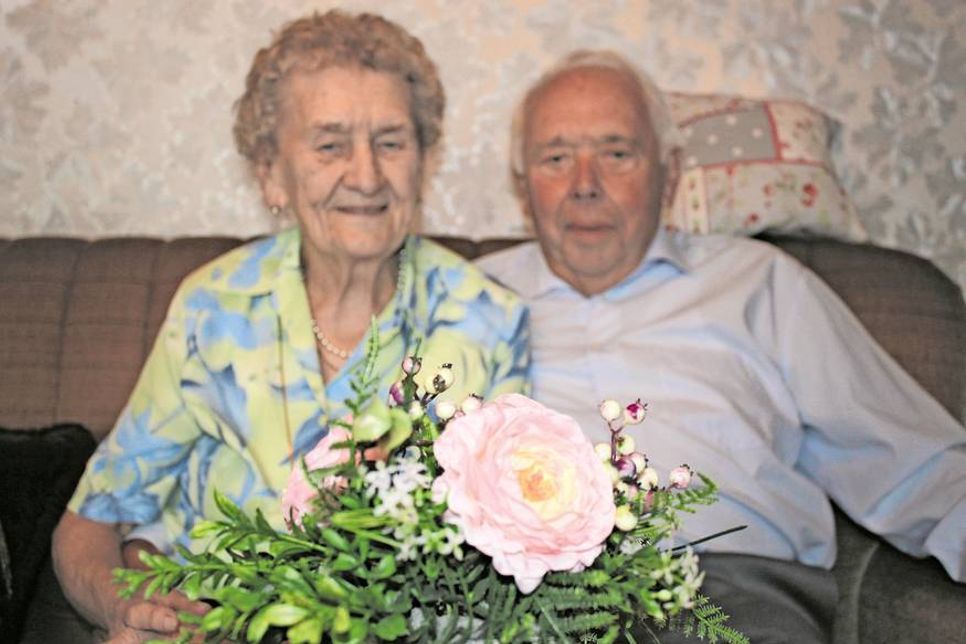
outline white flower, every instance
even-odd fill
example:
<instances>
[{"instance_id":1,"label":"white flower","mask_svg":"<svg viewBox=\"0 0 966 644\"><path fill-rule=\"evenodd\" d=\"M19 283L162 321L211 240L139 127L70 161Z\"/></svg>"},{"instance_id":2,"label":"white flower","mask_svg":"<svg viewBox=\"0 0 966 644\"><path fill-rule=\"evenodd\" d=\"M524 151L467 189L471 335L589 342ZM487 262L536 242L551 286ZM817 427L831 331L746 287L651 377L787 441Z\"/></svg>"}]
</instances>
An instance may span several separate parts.
<instances>
[{"instance_id":1,"label":"white flower","mask_svg":"<svg viewBox=\"0 0 966 644\"><path fill-rule=\"evenodd\" d=\"M471 394L463 400L460 406L460 410L465 414L467 414L480 409L482 405L482 398L475 394Z\"/></svg>"},{"instance_id":2,"label":"white flower","mask_svg":"<svg viewBox=\"0 0 966 644\"><path fill-rule=\"evenodd\" d=\"M377 461L374 468L365 474L364 480L366 484L366 495L370 498L377 496L381 497L388 491L392 484L392 472L383 461Z\"/></svg>"},{"instance_id":3,"label":"white flower","mask_svg":"<svg viewBox=\"0 0 966 644\"><path fill-rule=\"evenodd\" d=\"M417 461L402 460L395 466L395 473L393 479L393 485L399 489L409 493L417 489L429 489L431 484L431 480L427 474L426 469L424 464Z\"/></svg>"},{"instance_id":4,"label":"white flower","mask_svg":"<svg viewBox=\"0 0 966 644\"><path fill-rule=\"evenodd\" d=\"M606 463L604 467L612 482L614 484L618 483L621 479L620 474L616 467L609 463Z\"/></svg>"},{"instance_id":5,"label":"white flower","mask_svg":"<svg viewBox=\"0 0 966 644\"><path fill-rule=\"evenodd\" d=\"M621 417L622 413L621 406L617 401L608 399L600 403L599 410L601 417L608 423L615 421Z\"/></svg>"},{"instance_id":6,"label":"white flower","mask_svg":"<svg viewBox=\"0 0 966 644\"><path fill-rule=\"evenodd\" d=\"M428 386L430 393L437 394L441 393L447 389L453 384L455 377L450 363L444 363L437 371Z\"/></svg>"},{"instance_id":7,"label":"white flower","mask_svg":"<svg viewBox=\"0 0 966 644\"><path fill-rule=\"evenodd\" d=\"M629 435L621 433L617 440L617 449L620 454L625 456L634 453L635 449L635 440Z\"/></svg>"},{"instance_id":8,"label":"white flower","mask_svg":"<svg viewBox=\"0 0 966 644\"><path fill-rule=\"evenodd\" d=\"M620 553L628 556L633 555L642 549L644 546L643 540L639 539L640 538L627 537L620 543L619 548Z\"/></svg>"},{"instance_id":9,"label":"white flower","mask_svg":"<svg viewBox=\"0 0 966 644\"><path fill-rule=\"evenodd\" d=\"M633 452L630 456L631 461L634 463L637 472L642 472L647 467L648 463L647 457L643 453L639 452Z\"/></svg>"},{"instance_id":10,"label":"white flower","mask_svg":"<svg viewBox=\"0 0 966 644\"><path fill-rule=\"evenodd\" d=\"M418 522L418 516L414 509L414 503L411 495L406 491L393 486L380 495L382 503L376 506L373 510L374 516L381 516L386 515L402 523L413 523L413 516Z\"/></svg>"},{"instance_id":11,"label":"white flower","mask_svg":"<svg viewBox=\"0 0 966 644\"><path fill-rule=\"evenodd\" d=\"M399 561L416 560L418 553L418 549L416 544L411 540L403 540L396 554L396 559Z\"/></svg>"},{"instance_id":12,"label":"white flower","mask_svg":"<svg viewBox=\"0 0 966 644\"><path fill-rule=\"evenodd\" d=\"M424 412L424 408L419 401L413 401L409 406L407 411L409 416L412 420L417 420L423 416Z\"/></svg>"},{"instance_id":13,"label":"white flower","mask_svg":"<svg viewBox=\"0 0 966 644\"><path fill-rule=\"evenodd\" d=\"M611 447L609 443L601 442L594 445L595 452L601 460L603 462L609 462L611 459Z\"/></svg>"},{"instance_id":14,"label":"white flower","mask_svg":"<svg viewBox=\"0 0 966 644\"><path fill-rule=\"evenodd\" d=\"M455 403L448 401L441 401L436 404L436 414L440 421L446 421L452 418L456 414L457 408Z\"/></svg>"},{"instance_id":15,"label":"white flower","mask_svg":"<svg viewBox=\"0 0 966 644\"><path fill-rule=\"evenodd\" d=\"M619 529L626 532L632 530L637 526L639 518L632 510L629 505L622 505L617 507L615 519L615 526Z\"/></svg>"},{"instance_id":16,"label":"white flower","mask_svg":"<svg viewBox=\"0 0 966 644\"><path fill-rule=\"evenodd\" d=\"M657 488L659 484L659 478L655 469L650 467L645 467L643 471L638 476L638 482L642 489L648 490Z\"/></svg>"}]
</instances>

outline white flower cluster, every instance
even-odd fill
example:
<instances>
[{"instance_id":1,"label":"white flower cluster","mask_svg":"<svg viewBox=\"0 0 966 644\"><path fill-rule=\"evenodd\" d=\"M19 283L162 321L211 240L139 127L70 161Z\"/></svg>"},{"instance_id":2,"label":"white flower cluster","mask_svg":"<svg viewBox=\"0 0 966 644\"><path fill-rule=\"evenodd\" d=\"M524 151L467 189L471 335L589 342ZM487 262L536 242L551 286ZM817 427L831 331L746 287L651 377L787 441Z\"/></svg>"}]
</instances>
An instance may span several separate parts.
<instances>
[{"instance_id":1,"label":"white flower cluster","mask_svg":"<svg viewBox=\"0 0 966 644\"><path fill-rule=\"evenodd\" d=\"M418 490L428 490L432 482L423 463L419 459L419 451L414 448L410 448L391 463L376 461L375 468L365 473L366 493L368 498L378 497L380 502L374 509L374 516L388 516L401 523L406 524L416 523L418 519L414 494Z\"/></svg>"},{"instance_id":2,"label":"white flower cluster","mask_svg":"<svg viewBox=\"0 0 966 644\"><path fill-rule=\"evenodd\" d=\"M655 593L655 598L662 603L662 608L669 611L673 609L689 609L693 607L695 598L704 578L704 573L699 571L699 564L698 557L691 548L687 547L682 555L676 556L669 550L662 552L660 556L662 565L654 570L650 574L652 578L662 583L666 587Z\"/></svg>"},{"instance_id":3,"label":"white flower cluster","mask_svg":"<svg viewBox=\"0 0 966 644\"><path fill-rule=\"evenodd\" d=\"M458 560L462 560L463 553L460 547L465 541L464 535L459 527L453 524L447 524L441 529L433 531L432 526L424 526L420 529L408 531L402 526L398 527L394 532L394 537L398 539L402 545L397 554L397 560L415 560L420 552L425 553L435 552L443 556L453 555Z\"/></svg>"},{"instance_id":4,"label":"white flower cluster","mask_svg":"<svg viewBox=\"0 0 966 644\"><path fill-rule=\"evenodd\" d=\"M457 526L448 524L439 530L434 530L431 522L421 525L418 509L426 502L432 503L430 490L432 481L420 459L419 449L411 447L389 463L378 461L374 468L365 474L366 494L369 498L377 497L379 501L372 510L375 516L388 516L395 522L392 536L402 544L396 558L401 561L414 560L419 553L436 552L443 555L457 554L458 559L462 554L458 547L465 541L463 535Z\"/></svg>"}]
</instances>

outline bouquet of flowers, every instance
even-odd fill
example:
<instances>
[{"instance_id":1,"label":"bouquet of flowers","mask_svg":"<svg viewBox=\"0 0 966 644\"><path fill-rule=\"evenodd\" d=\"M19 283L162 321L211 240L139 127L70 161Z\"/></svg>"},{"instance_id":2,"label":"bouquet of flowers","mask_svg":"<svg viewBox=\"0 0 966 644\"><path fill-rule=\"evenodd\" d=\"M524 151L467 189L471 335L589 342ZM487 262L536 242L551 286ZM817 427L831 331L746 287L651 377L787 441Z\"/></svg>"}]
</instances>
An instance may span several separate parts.
<instances>
[{"instance_id":1,"label":"bouquet of flowers","mask_svg":"<svg viewBox=\"0 0 966 644\"><path fill-rule=\"evenodd\" d=\"M416 356L404 360L401 379L390 388L388 402L376 397L371 374L377 343L372 341L349 403L352 418L336 423L322 441L294 466L281 502L287 530L275 530L261 513L249 517L222 495L216 498L224 519L196 524L191 537L209 541L200 555L179 547L180 561L160 555L141 554L149 569L115 571L125 596L180 590L192 599L205 599L216 606L203 617L186 615L181 640L233 641L342 642L395 641L635 641L655 626L679 629L711 641L746 642L745 637L725 624L726 616L698 592L703 576L691 547L672 548L665 545L678 525L678 514L715 501L715 484L685 465L673 470L664 486L623 427L644 421L647 407L638 400L625 406L605 400L599 409L612 434L611 443L592 446L575 421L518 394L505 395L487 403L472 395L458 405L435 399L454 382L451 365L442 365L422 389L413 378L422 368Z\"/></svg>"}]
</instances>

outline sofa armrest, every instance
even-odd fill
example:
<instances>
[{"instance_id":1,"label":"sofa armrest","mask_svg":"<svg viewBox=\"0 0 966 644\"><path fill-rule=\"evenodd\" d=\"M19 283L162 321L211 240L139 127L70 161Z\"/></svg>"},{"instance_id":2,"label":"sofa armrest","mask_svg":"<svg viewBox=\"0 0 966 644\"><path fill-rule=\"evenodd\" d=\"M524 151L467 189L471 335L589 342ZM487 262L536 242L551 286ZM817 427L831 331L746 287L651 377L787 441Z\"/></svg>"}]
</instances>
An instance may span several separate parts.
<instances>
[{"instance_id":1,"label":"sofa armrest","mask_svg":"<svg viewBox=\"0 0 966 644\"><path fill-rule=\"evenodd\" d=\"M937 644L962 641L966 633L966 585L953 582L936 559L917 560L883 543L870 557L862 582L858 618L859 642L889 642L893 644Z\"/></svg>"}]
</instances>

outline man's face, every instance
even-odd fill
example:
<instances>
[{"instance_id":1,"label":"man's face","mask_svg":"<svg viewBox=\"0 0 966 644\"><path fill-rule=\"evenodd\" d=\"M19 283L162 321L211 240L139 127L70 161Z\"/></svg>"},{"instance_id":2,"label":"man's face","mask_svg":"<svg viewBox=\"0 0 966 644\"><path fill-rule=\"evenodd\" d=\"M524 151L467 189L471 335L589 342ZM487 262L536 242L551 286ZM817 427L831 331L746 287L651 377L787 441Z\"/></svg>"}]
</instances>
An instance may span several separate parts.
<instances>
[{"instance_id":1,"label":"man's face","mask_svg":"<svg viewBox=\"0 0 966 644\"><path fill-rule=\"evenodd\" d=\"M614 69L591 67L566 71L532 95L524 124L524 173L522 189L546 259L552 271L585 295L600 293L621 281L639 265L656 231L660 214L660 199L663 176L656 139L638 88Z\"/></svg>"}]
</instances>

